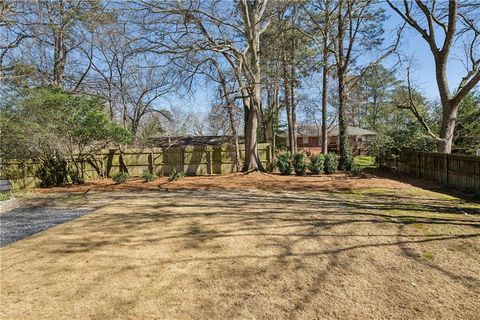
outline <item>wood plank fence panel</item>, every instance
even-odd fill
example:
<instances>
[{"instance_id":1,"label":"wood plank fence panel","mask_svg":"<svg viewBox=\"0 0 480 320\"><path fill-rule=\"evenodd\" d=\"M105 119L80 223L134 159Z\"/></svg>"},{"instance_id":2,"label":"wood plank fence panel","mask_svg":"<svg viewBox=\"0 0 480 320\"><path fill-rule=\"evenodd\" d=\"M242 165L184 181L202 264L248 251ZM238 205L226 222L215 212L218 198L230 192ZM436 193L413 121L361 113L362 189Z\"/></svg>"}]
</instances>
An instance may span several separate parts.
<instances>
[{"instance_id":1,"label":"wood plank fence panel","mask_svg":"<svg viewBox=\"0 0 480 320\"><path fill-rule=\"evenodd\" d=\"M480 194L480 157L463 155L416 152L407 152L405 151L400 153L397 163L397 168L398 172L406 175L435 180L445 184L453 186L470 191L473 191Z\"/></svg>"},{"instance_id":2,"label":"wood plank fence panel","mask_svg":"<svg viewBox=\"0 0 480 320\"><path fill-rule=\"evenodd\" d=\"M140 176L145 170L160 176L168 176L173 170L182 171L189 175L229 174L235 171L235 152L233 146L227 145L220 146L195 146L160 148L127 148L124 152L124 160L127 165L130 176ZM39 182L35 176L38 164L32 161L23 163L14 160L0 164L0 177L11 180L15 188L26 188L33 187ZM102 150L95 154L95 165L110 178L120 170L120 151L116 149ZM270 144L258 144L261 162L266 169L271 163L271 155ZM86 181L99 178L99 174L92 164L84 161L84 176ZM240 145L241 152L241 166L245 158L244 145Z\"/></svg>"}]
</instances>

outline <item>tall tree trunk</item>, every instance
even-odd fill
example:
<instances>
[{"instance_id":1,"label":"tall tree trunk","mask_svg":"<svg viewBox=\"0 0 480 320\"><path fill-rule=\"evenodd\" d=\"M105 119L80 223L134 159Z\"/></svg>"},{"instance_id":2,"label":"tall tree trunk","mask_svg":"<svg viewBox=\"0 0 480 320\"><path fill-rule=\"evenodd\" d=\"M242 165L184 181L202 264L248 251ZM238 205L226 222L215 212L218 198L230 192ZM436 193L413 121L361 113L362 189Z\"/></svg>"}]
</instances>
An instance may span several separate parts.
<instances>
[{"instance_id":1,"label":"tall tree trunk","mask_svg":"<svg viewBox=\"0 0 480 320\"><path fill-rule=\"evenodd\" d=\"M268 134L269 128L268 123L269 119L268 115L265 114L265 111L263 107L263 103L259 106L261 107L260 112L260 118L262 137L262 141L266 143L270 142L269 141L269 132ZM271 107L270 106L270 93L268 89L267 90L267 106Z\"/></svg>"},{"instance_id":2,"label":"tall tree trunk","mask_svg":"<svg viewBox=\"0 0 480 320\"><path fill-rule=\"evenodd\" d=\"M293 133L293 123L291 106L289 77L287 70L287 60L286 51L284 47L283 51L282 64L284 95L284 101L287 117L287 122L288 140L290 152L293 155L295 152L295 145Z\"/></svg>"},{"instance_id":3,"label":"tall tree trunk","mask_svg":"<svg viewBox=\"0 0 480 320\"><path fill-rule=\"evenodd\" d=\"M67 20L66 22L64 2L59 0L58 4L59 6L60 24L54 27L53 31L54 39L54 54L53 77L53 82L54 86L61 88L63 87L63 79L64 71L66 63L67 56L66 39L66 29L65 31Z\"/></svg>"},{"instance_id":4,"label":"tall tree trunk","mask_svg":"<svg viewBox=\"0 0 480 320\"><path fill-rule=\"evenodd\" d=\"M327 119L327 107L328 87L329 67L328 63L329 55L329 36L330 18L329 1L325 1L325 20L323 33L322 64L322 136L321 134L322 142L321 140L322 151L323 155L328 153Z\"/></svg>"},{"instance_id":5,"label":"tall tree trunk","mask_svg":"<svg viewBox=\"0 0 480 320\"><path fill-rule=\"evenodd\" d=\"M338 99L339 135L339 152L340 156L339 163L339 168L342 170L351 170L351 162L349 141L347 128L347 124L345 116L345 83L344 78L347 65L344 55L344 23L342 20L342 2L340 2L338 10L338 32L337 36L338 44L337 74L338 82Z\"/></svg>"},{"instance_id":6,"label":"tall tree trunk","mask_svg":"<svg viewBox=\"0 0 480 320\"><path fill-rule=\"evenodd\" d=\"M339 152L340 156L339 163L339 168L346 170L350 170L350 155L347 125L345 117L345 107L344 84L344 77L343 72L338 72L338 87L339 101L338 106L339 128Z\"/></svg>"},{"instance_id":7,"label":"tall tree trunk","mask_svg":"<svg viewBox=\"0 0 480 320\"><path fill-rule=\"evenodd\" d=\"M251 92L250 98L251 102L247 118L247 133L245 137L245 156L244 171L248 172L258 170L265 171L260 160L258 152L257 136L258 124L258 117L261 107L261 80L260 57L260 34L259 30L260 10L260 3L257 1L246 2L246 17L249 22L246 29L248 36L250 47L248 51L250 60L250 66L252 73L249 85Z\"/></svg>"},{"instance_id":8,"label":"tall tree trunk","mask_svg":"<svg viewBox=\"0 0 480 320\"><path fill-rule=\"evenodd\" d=\"M437 145L439 153L451 153L453 141L454 132L458 110L458 105L454 107L451 103L447 103L443 105L442 118L439 137L442 140L438 140Z\"/></svg>"},{"instance_id":9,"label":"tall tree trunk","mask_svg":"<svg viewBox=\"0 0 480 320\"><path fill-rule=\"evenodd\" d=\"M322 151L323 155L328 153L328 147L327 124L327 97L328 91L327 93L328 87L328 67L327 63L324 62L323 68L322 83L322 135L321 133L322 142L321 140ZM324 53L324 59L326 58L325 54L325 50Z\"/></svg>"},{"instance_id":10,"label":"tall tree trunk","mask_svg":"<svg viewBox=\"0 0 480 320\"><path fill-rule=\"evenodd\" d=\"M276 77L275 82L275 90L274 88L275 94L275 109L273 110L272 121L272 148L273 154L275 154L276 148L276 132L277 128L276 127L278 119L279 114L280 102L280 86L278 77Z\"/></svg>"},{"instance_id":11,"label":"tall tree trunk","mask_svg":"<svg viewBox=\"0 0 480 320\"><path fill-rule=\"evenodd\" d=\"M258 124L258 113L254 108L250 108L246 121L245 151L245 162L244 166L243 171L248 172L253 171L260 170L261 166L260 160L258 154L257 134Z\"/></svg>"},{"instance_id":12,"label":"tall tree trunk","mask_svg":"<svg viewBox=\"0 0 480 320\"><path fill-rule=\"evenodd\" d=\"M291 109L292 133L293 149L292 154L296 154L298 151L298 147L297 136L298 136L296 120L296 112L295 89L296 76L295 69L295 38L292 41L291 51L290 72L290 98L291 100L290 105Z\"/></svg>"},{"instance_id":13,"label":"tall tree trunk","mask_svg":"<svg viewBox=\"0 0 480 320\"><path fill-rule=\"evenodd\" d=\"M66 50L62 33L64 33L60 30L59 33L55 35L54 51L53 82L54 86L59 87L63 87L63 76L65 67L66 57Z\"/></svg>"}]
</instances>

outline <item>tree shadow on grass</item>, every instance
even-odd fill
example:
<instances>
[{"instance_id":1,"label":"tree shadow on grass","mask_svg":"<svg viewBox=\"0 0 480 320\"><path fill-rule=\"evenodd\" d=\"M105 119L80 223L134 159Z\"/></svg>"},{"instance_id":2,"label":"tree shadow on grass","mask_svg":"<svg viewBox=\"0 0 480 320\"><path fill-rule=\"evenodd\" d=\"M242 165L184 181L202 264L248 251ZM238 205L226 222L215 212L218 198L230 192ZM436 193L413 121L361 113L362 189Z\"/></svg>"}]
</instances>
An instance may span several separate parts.
<instances>
[{"instance_id":1,"label":"tree shadow on grass","mask_svg":"<svg viewBox=\"0 0 480 320\"><path fill-rule=\"evenodd\" d=\"M339 192L309 193L290 192L280 193L224 191L173 191L112 194L92 194L90 199L97 212L86 216L69 225L63 225L61 232L50 234L31 242L32 248L48 256L54 267L56 259L93 254L102 257L111 257L125 262L125 268L117 272L139 272L144 265L135 265L134 252L152 249L152 253L161 250L178 250L169 257L151 256L148 265L163 267L174 265L188 266L192 263L203 265L210 263L226 272L225 277L235 291L250 290L257 286L294 285L295 274L308 278L307 282L288 289L297 293L291 297L292 306L284 309L285 318L291 318L312 306L323 289L323 283L341 275L355 259L363 259L371 248L391 252L398 248L402 254L394 257L411 261L463 285L474 293L480 285L480 280L419 257L411 247L427 244L439 246L456 241L476 241L480 236L478 215L458 215L456 205L449 202L439 204L438 199L425 197L406 202L409 196L385 194L357 194L352 198L351 194ZM410 227L413 223L431 227L432 233L413 232ZM98 269L100 281L108 281L112 275L111 269ZM311 267L318 263L322 265L314 274ZM466 203L464 210L472 209ZM246 272L230 272L241 269ZM270 277L272 283L262 277ZM281 277L285 273L291 277Z\"/></svg>"},{"instance_id":2,"label":"tree shadow on grass","mask_svg":"<svg viewBox=\"0 0 480 320\"><path fill-rule=\"evenodd\" d=\"M480 203L480 194L476 194L451 185L446 185L438 181L424 178L418 178L409 176L402 174L397 174L388 169L368 169L367 171L370 176L393 180L400 182L406 183L415 187L443 194L445 195L457 197L464 200L472 202Z\"/></svg>"}]
</instances>

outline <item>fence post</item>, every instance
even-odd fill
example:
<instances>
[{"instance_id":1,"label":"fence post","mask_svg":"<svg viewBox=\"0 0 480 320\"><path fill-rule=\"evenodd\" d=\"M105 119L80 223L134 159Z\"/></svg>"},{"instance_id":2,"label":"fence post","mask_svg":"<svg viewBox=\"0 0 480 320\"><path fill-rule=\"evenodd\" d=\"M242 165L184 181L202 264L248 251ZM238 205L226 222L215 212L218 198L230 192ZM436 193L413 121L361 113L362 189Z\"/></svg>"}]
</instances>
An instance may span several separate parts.
<instances>
[{"instance_id":1,"label":"fence post","mask_svg":"<svg viewBox=\"0 0 480 320\"><path fill-rule=\"evenodd\" d=\"M421 155L419 152L417 155L417 165L416 176L419 177L420 177L420 165L421 159L420 161Z\"/></svg>"},{"instance_id":2,"label":"fence post","mask_svg":"<svg viewBox=\"0 0 480 320\"><path fill-rule=\"evenodd\" d=\"M271 167L272 163L272 154L273 154L271 145L269 144L266 149L267 157L266 156L267 164L267 168L269 169Z\"/></svg>"},{"instance_id":3,"label":"fence post","mask_svg":"<svg viewBox=\"0 0 480 320\"><path fill-rule=\"evenodd\" d=\"M400 156L400 153L396 155L395 160L395 167L397 175L399 173L399 169L398 165Z\"/></svg>"},{"instance_id":4,"label":"fence post","mask_svg":"<svg viewBox=\"0 0 480 320\"><path fill-rule=\"evenodd\" d=\"M161 152L161 158L162 156L161 160L162 168L161 166L162 170L162 176L166 176L166 172L165 155L166 151L164 147L159 148L161 149L160 154Z\"/></svg>"},{"instance_id":5,"label":"fence post","mask_svg":"<svg viewBox=\"0 0 480 320\"><path fill-rule=\"evenodd\" d=\"M450 155L446 154L444 156L444 163L445 169L444 167L445 173L445 183L448 184L449 184L449 171L448 167L449 163L449 156Z\"/></svg>"},{"instance_id":6,"label":"fence post","mask_svg":"<svg viewBox=\"0 0 480 320\"><path fill-rule=\"evenodd\" d=\"M22 170L22 174L23 186L22 188L26 188L27 184L27 180L28 176L26 168L26 163L24 162L21 163Z\"/></svg>"},{"instance_id":7,"label":"fence post","mask_svg":"<svg viewBox=\"0 0 480 320\"><path fill-rule=\"evenodd\" d=\"M154 151L152 147L148 156L149 173L150 172L151 174L155 174L154 163Z\"/></svg>"},{"instance_id":8,"label":"fence post","mask_svg":"<svg viewBox=\"0 0 480 320\"><path fill-rule=\"evenodd\" d=\"M180 147L181 163L181 171L184 172L185 172L184 167L184 162L185 164L184 157L184 148L182 147Z\"/></svg>"},{"instance_id":9,"label":"fence post","mask_svg":"<svg viewBox=\"0 0 480 320\"><path fill-rule=\"evenodd\" d=\"M210 146L208 146L208 166L209 174L213 174L213 148Z\"/></svg>"}]
</instances>

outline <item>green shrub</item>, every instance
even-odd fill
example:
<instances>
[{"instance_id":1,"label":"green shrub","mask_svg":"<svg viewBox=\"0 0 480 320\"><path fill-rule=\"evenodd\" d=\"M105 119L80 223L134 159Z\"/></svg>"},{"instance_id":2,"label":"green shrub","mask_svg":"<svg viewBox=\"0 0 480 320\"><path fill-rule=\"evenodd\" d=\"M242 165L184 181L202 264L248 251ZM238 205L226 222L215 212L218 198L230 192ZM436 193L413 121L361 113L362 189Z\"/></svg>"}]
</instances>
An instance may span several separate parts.
<instances>
[{"instance_id":1,"label":"green shrub","mask_svg":"<svg viewBox=\"0 0 480 320\"><path fill-rule=\"evenodd\" d=\"M72 183L77 184L82 184L85 182L79 169L74 166L71 166L69 173L69 176ZM82 170L81 168L80 170Z\"/></svg>"},{"instance_id":2,"label":"green shrub","mask_svg":"<svg viewBox=\"0 0 480 320\"><path fill-rule=\"evenodd\" d=\"M118 172L112 177L113 181L117 184L120 184L126 182L129 176L128 173L124 172Z\"/></svg>"},{"instance_id":3,"label":"green shrub","mask_svg":"<svg viewBox=\"0 0 480 320\"><path fill-rule=\"evenodd\" d=\"M143 182L150 182L154 180L155 180L155 175L149 171L148 170L144 170L142 174L142 178Z\"/></svg>"},{"instance_id":4,"label":"green shrub","mask_svg":"<svg viewBox=\"0 0 480 320\"><path fill-rule=\"evenodd\" d=\"M354 164L351 169L351 173L355 176L363 176L364 174L364 168L362 166L355 164Z\"/></svg>"},{"instance_id":5,"label":"green shrub","mask_svg":"<svg viewBox=\"0 0 480 320\"><path fill-rule=\"evenodd\" d=\"M276 166L279 170L282 175L290 175L293 169L291 161L291 156L290 152L286 151L282 151L284 152L279 152L276 157L276 163L275 161Z\"/></svg>"},{"instance_id":6,"label":"green shrub","mask_svg":"<svg viewBox=\"0 0 480 320\"><path fill-rule=\"evenodd\" d=\"M353 163L353 156L351 151L350 148L345 152L344 151L343 156L344 157L340 156L338 165L337 166L338 169L344 171L349 171L352 169Z\"/></svg>"},{"instance_id":7,"label":"green shrub","mask_svg":"<svg viewBox=\"0 0 480 320\"><path fill-rule=\"evenodd\" d=\"M40 180L39 185L40 187L61 186L67 184L69 180L70 169L68 163L65 159L61 158L54 157L44 161L39 165L35 172L35 176Z\"/></svg>"},{"instance_id":8,"label":"green shrub","mask_svg":"<svg viewBox=\"0 0 480 320\"><path fill-rule=\"evenodd\" d=\"M324 166L324 170L326 174L331 174L336 172L338 167L338 162L336 154L332 153L327 153L329 154L325 155Z\"/></svg>"},{"instance_id":9,"label":"green shrub","mask_svg":"<svg viewBox=\"0 0 480 320\"><path fill-rule=\"evenodd\" d=\"M395 142L392 137L384 135L377 135L373 140L369 141L367 145L368 149L368 155L375 157L375 164L379 165L383 165L388 156L395 153L396 149Z\"/></svg>"},{"instance_id":10,"label":"green shrub","mask_svg":"<svg viewBox=\"0 0 480 320\"><path fill-rule=\"evenodd\" d=\"M15 165L10 165L6 164L8 165L0 165L0 176L4 179L11 180L20 179L23 177L23 173L22 168L23 164Z\"/></svg>"},{"instance_id":11,"label":"green shrub","mask_svg":"<svg viewBox=\"0 0 480 320\"><path fill-rule=\"evenodd\" d=\"M12 197L12 193L9 191L7 192L1 192L0 195L0 201L4 201L8 200Z\"/></svg>"},{"instance_id":12,"label":"green shrub","mask_svg":"<svg viewBox=\"0 0 480 320\"><path fill-rule=\"evenodd\" d=\"M294 171L296 175L305 175L307 168L307 155L302 150L294 155L293 162Z\"/></svg>"},{"instance_id":13,"label":"green shrub","mask_svg":"<svg viewBox=\"0 0 480 320\"><path fill-rule=\"evenodd\" d=\"M324 171L324 164L325 158L323 154L315 154L310 157L310 163L309 170L314 174L322 174Z\"/></svg>"},{"instance_id":14,"label":"green shrub","mask_svg":"<svg viewBox=\"0 0 480 320\"><path fill-rule=\"evenodd\" d=\"M185 173L183 171L179 171L177 172L174 168L174 171L169 174L168 181L176 181L184 178L185 177Z\"/></svg>"}]
</instances>

